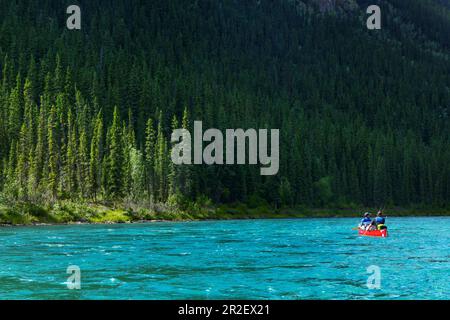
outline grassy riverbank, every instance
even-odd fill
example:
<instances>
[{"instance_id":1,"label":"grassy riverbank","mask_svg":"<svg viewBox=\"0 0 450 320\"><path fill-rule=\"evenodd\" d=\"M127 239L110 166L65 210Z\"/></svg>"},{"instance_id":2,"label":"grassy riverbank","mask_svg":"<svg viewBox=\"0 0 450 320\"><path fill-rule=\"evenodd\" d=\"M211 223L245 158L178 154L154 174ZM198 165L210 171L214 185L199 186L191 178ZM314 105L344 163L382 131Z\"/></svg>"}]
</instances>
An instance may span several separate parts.
<instances>
[{"instance_id":1,"label":"grassy riverbank","mask_svg":"<svg viewBox=\"0 0 450 320\"><path fill-rule=\"evenodd\" d=\"M83 204L71 202L59 202L52 205L36 205L28 203L23 203L11 205L0 204L0 225L62 224L73 223L129 223L143 221L179 221L208 220L278 218L298 218L315 217L319 218L332 217L359 217L362 212L368 211L375 212L376 208L363 208L359 209L343 208L315 208L287 208L277 209L264 206L251 208L244 204L213 206L204 206L194 205L183 210L167 205L155 205L150 208L118 206L111 204L101 204L87 203ZM389 208L384 211L389 216L450 216L450 209L424 208Z\"/></svg>"}]
</instances>

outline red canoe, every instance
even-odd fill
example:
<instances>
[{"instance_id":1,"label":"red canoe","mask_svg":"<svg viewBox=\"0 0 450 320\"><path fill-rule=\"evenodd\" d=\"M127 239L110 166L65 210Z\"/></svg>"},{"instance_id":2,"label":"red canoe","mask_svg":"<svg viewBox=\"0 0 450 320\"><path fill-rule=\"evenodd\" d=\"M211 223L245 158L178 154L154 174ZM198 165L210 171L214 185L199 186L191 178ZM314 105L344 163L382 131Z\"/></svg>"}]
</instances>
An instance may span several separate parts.
<instances>
[{"instance_id":1,"label":"red canoe","mask_svg":"<svg viewBox=\"0 0 450 320\"><path fill-rule=\"evenodd\" d=\"M360 235L365 236L382 237L386 237L388 236L387 229L379 230L375 230L369 231L360 229L358 230L359 234Z\"/></svg>"}]
</instances>

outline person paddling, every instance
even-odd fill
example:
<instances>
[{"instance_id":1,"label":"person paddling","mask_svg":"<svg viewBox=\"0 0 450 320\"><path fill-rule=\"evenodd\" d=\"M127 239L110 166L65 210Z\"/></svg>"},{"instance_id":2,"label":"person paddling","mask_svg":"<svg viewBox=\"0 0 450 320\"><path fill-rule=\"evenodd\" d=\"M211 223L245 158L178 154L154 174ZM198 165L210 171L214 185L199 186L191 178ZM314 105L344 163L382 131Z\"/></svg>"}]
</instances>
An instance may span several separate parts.
<instances>
[{"instance_id":1,"label":"person paddling","mask_svg":"<svg viewBox=\"0 0 450 320\"><path fill-rule=\"evenodd\" d=\"M362 229L367 230L368 226L370 226L372 223L372 219L370 218L370 214L371 213L368 212L364 213L364 216L360 223L359 227Z\"/></svg>"},{"instance_id":2,"label":"person paddling","mask_svg":"<svg viewBox=\"0 0 450 320\"><path fill-rule=\"evenodd\" d=\"M386 225L385 224L385 217L380 209L377 213L377 216L374 220L376 226L378 230L387 229Z\"/></svg>"}]
</instances>

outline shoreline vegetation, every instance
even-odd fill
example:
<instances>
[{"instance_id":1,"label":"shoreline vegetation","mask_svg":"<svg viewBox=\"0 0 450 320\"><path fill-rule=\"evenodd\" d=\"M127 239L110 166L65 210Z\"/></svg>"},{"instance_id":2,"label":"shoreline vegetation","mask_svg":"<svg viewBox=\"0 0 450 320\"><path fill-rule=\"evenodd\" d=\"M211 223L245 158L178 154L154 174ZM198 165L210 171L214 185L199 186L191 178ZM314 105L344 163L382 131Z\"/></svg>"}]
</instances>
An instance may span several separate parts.
<instances>
[{"instance_id":1,"label":"shoreline vegetation","mask_svg":"<svg viewBox=\"0 0 450 320\"><path fill-rule=\"evenodd\" d=\"M167 205L154 205L149 208L96 203L76 203L69 201L63 201L50 205L40 205L25 203L10 205L0 204L0 227L11 226L52 225L81 224L108 224L177 221L194 221L217 220L264 219L314 218L360 217L365 210L374 213L379 209L375 208L308 208L304 207L288 208L274 208L267 206L250 207L246 204L240 203L229 205L199 205L195 203L183 210ZM389 217L416 216L450 216L450 209L444 209L421 207L413 207L409 208L394 207L383 209Z\"/></svg>"}]
</instances>

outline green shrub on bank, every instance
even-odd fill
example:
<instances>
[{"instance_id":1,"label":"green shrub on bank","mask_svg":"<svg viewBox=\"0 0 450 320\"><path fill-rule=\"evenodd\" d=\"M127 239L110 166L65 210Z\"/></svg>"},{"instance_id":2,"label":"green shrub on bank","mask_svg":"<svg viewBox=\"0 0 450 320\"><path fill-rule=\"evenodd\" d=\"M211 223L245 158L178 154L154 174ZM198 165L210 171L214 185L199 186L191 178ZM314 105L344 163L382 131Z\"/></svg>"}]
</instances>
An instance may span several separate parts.
<instances>
[{"instance_id":1,"label":"green shrub on bank","mask_svg":"<svg viewBox=\"0 0 450 320\"><path fill-rule=\"evenodd\" d=\"M44 207L33 204L27 203L17 203L13 205L0 205L0 224L11 224L15 225L36 223L41 222L46 223L50 223L57 222L48 214L48 210Z\"/></svg>"}]
</instances>

